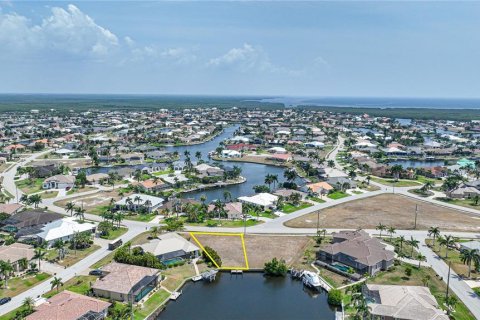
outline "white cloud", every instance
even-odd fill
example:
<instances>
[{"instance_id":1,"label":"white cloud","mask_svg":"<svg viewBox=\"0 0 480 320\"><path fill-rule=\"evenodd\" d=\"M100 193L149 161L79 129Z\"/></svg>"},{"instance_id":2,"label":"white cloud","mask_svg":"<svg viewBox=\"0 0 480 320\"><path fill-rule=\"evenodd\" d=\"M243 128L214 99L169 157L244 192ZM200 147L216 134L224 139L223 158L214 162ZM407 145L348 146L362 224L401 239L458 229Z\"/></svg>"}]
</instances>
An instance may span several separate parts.
<instances>
[{"instance_id":1,"label":"white cloud","mask_svg":"<svg viewBox=\"0 0 480 320\"><path fill-rule=\"evenodd\" d=\"M25 53L29 53L40 50L52 50L74 54L101 56L106 54L118 47L119 43L117 36L107 29L95 23L95 21L75 6L70 4L66 10L59 7L52 7L50 16L42 20L41 24L36 25L32 25L29 19L14 13L8 14L0 14L0 45L6 51Z\"/></svg>"},{"instance_id":2,"label":"white cloud","mask_svg":"<svg viewBox=\"0 0 480 320\"><path fill-rule=\"evenodd\" d=\"M275 65L271 62L267 53L259 46L254 46L246 43L241 47L237 48L233 48L223 55L209 60L207 64L208 67L222 68L223 67L235 69L241 72L256 71L274 73L281 73L293 76L299 76L305 72L302 70L295 70Z\"/></svg>"},{"instance_id":3,"label":"white cloud","mask_svg":"<svg viewBox=\"0 0 480 320\"><path fill-rule=\"evenodd\" d=\"M322 57L320 56L318 56L314 59L313 64L316 67L321 67L329 69L331 69L331 65Z\"/></svg>"}]
</instances>

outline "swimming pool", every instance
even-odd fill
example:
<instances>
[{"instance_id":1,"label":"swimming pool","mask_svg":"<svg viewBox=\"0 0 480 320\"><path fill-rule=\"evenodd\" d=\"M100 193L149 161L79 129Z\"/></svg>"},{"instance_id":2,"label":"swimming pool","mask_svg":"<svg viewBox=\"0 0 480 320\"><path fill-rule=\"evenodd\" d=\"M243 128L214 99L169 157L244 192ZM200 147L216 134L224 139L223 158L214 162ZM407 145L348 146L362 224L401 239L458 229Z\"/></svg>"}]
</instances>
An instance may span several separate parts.
<instances>
[{"instance_id":1,"label":"swimming pool","mask_svg":"<svg viewBox=\"0 0 480 320\"><path fill-rule=\"evenodd\" d=\"M333 265L332 266L341 271L345 272L349 273L347 272L351 269L349 267L341 265L335 264Z\"/></svg>"},{"instance_id":2,"label":"swimming pool","mask_svg":"<svg viewBox=\"0 0 480 320\"><path fill-rule=\"evenodd\" d=\"M183 259L179 257L175 258L174 258L162 261L162 264L166 266L174 265L175 264L179 263L183 261Z\"/></svg>"}]
</instances>

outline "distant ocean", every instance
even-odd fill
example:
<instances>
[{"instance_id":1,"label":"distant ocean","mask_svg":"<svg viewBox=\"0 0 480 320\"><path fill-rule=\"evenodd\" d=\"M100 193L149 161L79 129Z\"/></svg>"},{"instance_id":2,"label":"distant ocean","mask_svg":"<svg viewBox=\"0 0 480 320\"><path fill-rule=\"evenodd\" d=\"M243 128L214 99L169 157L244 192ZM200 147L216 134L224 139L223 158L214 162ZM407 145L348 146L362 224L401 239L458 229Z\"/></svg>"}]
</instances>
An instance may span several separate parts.
<instances>
[{"instance_id":1,"label":"distant ocean","mask_svg":"<svg viewBox=\"0 0 480 320\"><path fill-rule=\"evenodd\" d=\"M369 98L363 97L286 97L264 96L221 96L199 95L155 95L101 94L0 94L0 106L8 104L12 105L35 106L54 106L60 104L73 107L84 105L99 107L111 105L140 106L154 106L163 105L172 107L177 106L221 106L225 107L252 103L259 107L263 103L276 103L283 104L287 107L294 107L306 105L311 106L368 108L419 108L442 109L480 109L480 99L450 99L428 98L391 98L373 97Z\"/></svg>"},{"instance_id":2,"label":"distant ocean","mask_svg":"<svg viewBox=\"0 0 480 320\"><path fill-rule=\"evenodd\" d=\"M370 97L335 97L313 98L287 97L260 99L259 102L282 103L289 107L295 107L301 105L320 106L343 107L372 108L421 108L444 109L480 109L480 99L449 99L427 98L392 98Z\"/></svg>"}]
</instances>

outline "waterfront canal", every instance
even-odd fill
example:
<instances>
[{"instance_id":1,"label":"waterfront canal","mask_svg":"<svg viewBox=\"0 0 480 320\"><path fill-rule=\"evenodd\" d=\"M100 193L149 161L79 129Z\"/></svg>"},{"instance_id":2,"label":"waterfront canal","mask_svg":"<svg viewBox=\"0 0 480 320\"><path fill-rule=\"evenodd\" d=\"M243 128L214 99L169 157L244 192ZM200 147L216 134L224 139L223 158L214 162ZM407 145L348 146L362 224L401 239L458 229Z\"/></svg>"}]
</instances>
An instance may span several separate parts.
<instances>
[{"instance_id":1,"label":"waterfront canal","mask_svg":"<svg viewBox=\"0 0 480 320\"><path fill-rule=\"evenodd\" d=\"M329 320L335 318L334 311L327 303L327 297L324 291L315 293L303 287L302 281L293 280L288 277L284 278L265 278L262 273L248 273L238 276L233 276L227 273L217 274L217 279L211 283L201 281L196 283L188 282L183 288L183 293L177 301L168 303L165 310L161 312L157 320L176 320L180 319L211 320L241 320L246 319L250 320L259 319L292 320L314 319Z\"/></svg>"}]
</instances>

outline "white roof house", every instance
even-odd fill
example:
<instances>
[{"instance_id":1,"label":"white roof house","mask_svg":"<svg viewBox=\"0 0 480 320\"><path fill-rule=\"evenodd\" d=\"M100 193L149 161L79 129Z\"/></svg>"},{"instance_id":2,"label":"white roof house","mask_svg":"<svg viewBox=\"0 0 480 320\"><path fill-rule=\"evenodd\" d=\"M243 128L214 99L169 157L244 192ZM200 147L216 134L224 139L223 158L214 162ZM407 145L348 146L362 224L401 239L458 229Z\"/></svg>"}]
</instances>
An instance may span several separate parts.
<instances>
[{"instance_id":1,"label":"white roof house","mask_svg":"<svg viewBox=\"0 0 480 320\"><path fill-rule=\"evenodd\" d=\"M153 254L162 260L178 257L195 257L199 255L200 249L195 245L181 236L176 233L173 232L159 235L157 239L153 239L147 243L141 245L141 247L144 251L149 252Z\"/></svg>"},{"instance_id":2,"label":"white roof house","mask_svg":"<svg viewBox=\"0 0 480 320\"><path fill-rule=\"evenodd\" d=\"M248 137L240 136L235 136L229 139L231 140L229 141L234 142L242 142L246 143L249 142L250 139Z\"/></svg>"},{"instance_id":3,"label":"white roof house","mask_svg":"<svg viewBox=\"0 0 480 320\"><path fill-rule=\"evenodd\" d=\"M252 196L247 196L239 197L238 200L242 202L247 203L266 208L270 208L275 207L279 197L269 193L260 193Z\"/></svg>"},{"instance_id":4,"label":"white roof house","mask_svg":"<svg viewBox=\"0 0 480 320\"><path fill-rule=\"evenodd\" d=\"M308 142L304 143L304 146L309 147L318 148L322 148L326 145L324 143L317 141L310 141L312 142Z\"/></svg>"},{"instance_id":5,"label":"white roof house","mask_svg":"<svg viewBox=\"0 0 480 320\"><path fill-rule=\"evenodd\" d=\"M68 149L62 148L64 149L59 149L53 152L57 153L55 154L65 155L73 153L75 153L75 151Z\"/></svg>"},{"instance_id":6,"label":"white roof house","mask_svg":"<svg viewBox=\"0 0 480 320\"><path fill-rule=\"evenodd\" d=\"M287 150L285 148L279 147L273 147L267 150L270 152L275 153L287 153Z\"/></svg>"},{"instance_id":7,"label":"white roof house","mask_svg":"<svg viewBox=\"0 0 480 320\"><path fill-rule=\"evenodd\" d=\"M47 224L43 227L41 232L36 235L45 242L47 242L50 247L55 241L60 240L67 241L72 239L75 233L80 233L94 230L96 226L92 223L86 222L80 223L76 221L74 217L67 217Z\"/></svg>"},{"instance_id":8,"label":"white roof house","mask_svg":"<svg viewBox=\"0 0 480 320\"><path fill-rule=\"evenodd\" d=\"M474 240L473 241L463 242L459 243L462 250L476 250L480 251L480 241Z\"/></svg>"},{"instance_id":9,"label":"white roof house","mask_svg":"<svg viewBox=\"0 0 480 320\"><path fill-rule=\"evenodd\" d=\"M231 158L236 158L241 157L241 153L235 150L222 150L221 155L222 157Z\"/></svg>"}]
</instances>

